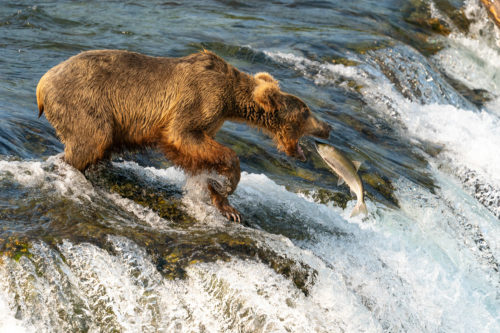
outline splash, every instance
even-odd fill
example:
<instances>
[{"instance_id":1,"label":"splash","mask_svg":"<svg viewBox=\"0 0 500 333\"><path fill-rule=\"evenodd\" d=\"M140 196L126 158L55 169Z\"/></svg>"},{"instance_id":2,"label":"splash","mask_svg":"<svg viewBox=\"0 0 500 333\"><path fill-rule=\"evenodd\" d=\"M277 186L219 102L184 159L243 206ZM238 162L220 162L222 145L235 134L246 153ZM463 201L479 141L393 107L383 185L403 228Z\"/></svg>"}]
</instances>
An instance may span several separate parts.
<instances>
[{"instance_id":1,"label":"splash","mask_svg":"<svg viewBox=\"0 0 500 333\"><path fill-rule=\"evenodd\" d=\"M18 309L18 319L12 324L41 331L95 331L102 327L124 331L256 331L306 331L313 329L320 332L343 331L454 331L458 322L473 331L499 326L494 312L498 302L496 298L499 245L496 236L500 231L497 221L483 208L478 208L450 177L435 169L441 190L435 194L402 178L396 184L402 210L392 210L370 201L370 216L364 220L347 218L350 211L315 203L277 184L264 175L243 173L241 183L234 196L234 204L247 214L257 209L270 230L276 230L277 234L260 231L258 224L250 227L235 226L237 232L251 232L251 237L293 261L305 263L317 272L314 280L308 281L308 295L297 289L291 281L261 262L236 258L212 263L192 263L183 280L169 280L160 274L148 253L130 239L120 236L107 236L106 246L66 241L55 247L36 241L30 249L31 256L22 256L18 261L3 256L0 272L3 290L3 303L8 305L6 315L12 317L12 309ZM150 181L175 171L127 165ZM292 232L296 228L302 230L301 236ZM267 213L276 218L266 220Z\"/></svg>"},{"instance_id":2,"label":"splash","mask_svg":"<svg viewBox=\"0 0 500 333\"><path fill-rule=\"evenodd\" d=\"M22 321L16 318L15 319L15 314L11 309L11 308L7 302L4 298L4 295L0 295L0 332L17 332L22 333L35 331L32 328L26 329L23 325ZM6 289L1 289L4 290Z\"/></svg>"}]
</instances>

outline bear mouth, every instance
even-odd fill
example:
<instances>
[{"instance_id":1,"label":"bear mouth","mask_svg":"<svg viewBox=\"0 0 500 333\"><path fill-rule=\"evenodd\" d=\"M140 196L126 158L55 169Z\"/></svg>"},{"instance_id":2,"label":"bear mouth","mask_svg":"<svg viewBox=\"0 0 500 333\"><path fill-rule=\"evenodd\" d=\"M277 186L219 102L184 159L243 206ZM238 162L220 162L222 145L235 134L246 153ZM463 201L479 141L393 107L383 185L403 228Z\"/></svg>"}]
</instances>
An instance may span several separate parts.
<instances>
[{"instance_id":1,"label":"bear mouth","mask_svg":"<svg viewBox=\"0 0 500 333\"><path fill-rule=\"evenodd\" d=\"M302 148L298 139L287 141L284 142L278 139L277 141L278 149L286 153L286 155L301 161L305 162L307 159Z\"/></svg>"},{"instance_id":2,"label":"bear mouth","mask_svg":"<svg viewBox=\"0 0 500 333\"><path fill-rule=\"evenodd\" d=\"M306 158L303 150L299 143L300 142L297 142L296 147L296 153L297 159L298 159L303 162L305 162L307 160Z\"/></svg>"}]
</instances>

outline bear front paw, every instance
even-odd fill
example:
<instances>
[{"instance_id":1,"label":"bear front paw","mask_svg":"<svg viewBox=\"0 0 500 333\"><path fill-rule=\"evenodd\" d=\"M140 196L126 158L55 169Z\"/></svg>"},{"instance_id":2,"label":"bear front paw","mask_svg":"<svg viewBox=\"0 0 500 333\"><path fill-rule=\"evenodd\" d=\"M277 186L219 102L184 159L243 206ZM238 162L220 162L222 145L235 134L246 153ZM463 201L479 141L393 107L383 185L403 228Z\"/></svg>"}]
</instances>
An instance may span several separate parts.
<instances>
[{"instance_id":1,"label":"bear front paw","mask_svg":"<svg viewBox=\"0 0 500 333\"><path fill-rule=\"evenodd\" d=\"M231 193L231 189L229 181L224 176L220 180L216 180L212 178L207 179L207 183L211 198L214 205L221 213L225 217L232 221L240 223L241 221L241 214L234 208L230 205L227 196Z\"/></svg>"},{"instance_id":2,"label":"bear front paw","mask_svg":"<svg viewBox=\"0 0 500 333\"><path fill-rule=\"evenodd\" d=\"M239 212L228 203L227 203L216 208L218 208L222 215L224 215L228 220L236 222L241 223L241 216Z\"/></svg>"}]
</instances>

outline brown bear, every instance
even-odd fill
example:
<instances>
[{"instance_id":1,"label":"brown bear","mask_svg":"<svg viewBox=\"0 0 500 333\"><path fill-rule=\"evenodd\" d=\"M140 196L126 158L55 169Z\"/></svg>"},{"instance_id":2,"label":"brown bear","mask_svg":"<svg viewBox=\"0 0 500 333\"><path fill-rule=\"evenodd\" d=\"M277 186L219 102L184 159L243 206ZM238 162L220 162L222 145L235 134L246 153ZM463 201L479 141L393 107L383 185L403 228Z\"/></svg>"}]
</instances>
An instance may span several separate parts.
<instances>
[{"instance_id":1,"label":"brown bear","mask_svg":"<svg viewBox=\"0 0 500 333\"><path fill-rule=\"evenodd\" d=\"M178 58L153 57L121 50L94 50L80 53L53 67L40 79L36 91L40 117L44 111L48 120L54 127L58 136L65 145L64 158L67 163L82 171L95 162L110 155L114 149L124 147L156 146L176 165L193 175L204 171L213 172L223 176L224 182L208 180L208 189L213 204L229 219L240 222L240 215L229 203L227 197L235 190L240 179L239 160L234 151L216 142L213 137L226 120L244 122L262 129L272 136L278 148L290 156L306 159L297 141L304 135L312 135L327 139L330 129L329 125L316 119L302 100L295 96L281 91L276 80L268 73L259 73L253 76L243 73L212 52L205 51Z\"/></svg>"}]
</instances>

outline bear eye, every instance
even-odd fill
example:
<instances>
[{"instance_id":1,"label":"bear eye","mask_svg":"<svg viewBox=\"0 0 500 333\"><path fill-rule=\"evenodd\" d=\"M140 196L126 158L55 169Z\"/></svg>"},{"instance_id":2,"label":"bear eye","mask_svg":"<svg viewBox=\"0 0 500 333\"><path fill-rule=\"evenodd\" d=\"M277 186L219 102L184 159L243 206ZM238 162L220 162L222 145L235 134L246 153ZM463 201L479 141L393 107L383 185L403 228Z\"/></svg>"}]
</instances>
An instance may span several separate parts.
<instances>
[{"instance_id":1,"label":"bear eye","mask_svg":"<svg viewBox=\"0 0 500 333\"><path fill-rule=\"evenodd\" d=\"M293 130L293 126L291 124L287 124L286 126L285 124L284 130L285 128L285 132L292 132Z\"/></svg>"}]
</instances>

